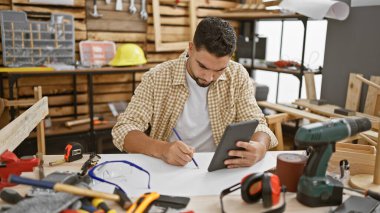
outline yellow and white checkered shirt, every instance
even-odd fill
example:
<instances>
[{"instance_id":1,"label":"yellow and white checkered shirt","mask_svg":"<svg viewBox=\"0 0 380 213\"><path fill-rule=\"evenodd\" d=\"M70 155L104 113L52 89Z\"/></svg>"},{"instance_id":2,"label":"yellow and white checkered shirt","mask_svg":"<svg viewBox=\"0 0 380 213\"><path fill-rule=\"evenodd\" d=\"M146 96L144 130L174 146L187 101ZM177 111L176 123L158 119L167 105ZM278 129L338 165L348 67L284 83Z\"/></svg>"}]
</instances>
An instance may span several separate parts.
<instances>
[{"instance_id":1,"label":"yellow and white checkered shirt","mask_svg":"<svg viewBox=\"0 0 380 213\"><path fill-rule=\"evenodd\" d=\"M187 52L185 51L178 59L172 60L158 65L143 75L142 81L136 89L134 94L125 112L119 115L118 120L112 131L113 141L116 147L122 151L126 151L123 147L125 137L129 131L136 130L144 132L150 127L150 137L157 140L168 141L170 136L189 96L189 93L185 75L186 71ZM217 146L220 141L225 128L231 123L255 119L260 122L255 132L260 131L267 133L271 137L270 148L277 146L277 139L268 127L265 118L257 104L254 95L254 87L248 73L242 65L232 61L230 61L224 73L213 83L209 87L208 98L209 116L214 142Z\"/></svg>"}]
</instances>

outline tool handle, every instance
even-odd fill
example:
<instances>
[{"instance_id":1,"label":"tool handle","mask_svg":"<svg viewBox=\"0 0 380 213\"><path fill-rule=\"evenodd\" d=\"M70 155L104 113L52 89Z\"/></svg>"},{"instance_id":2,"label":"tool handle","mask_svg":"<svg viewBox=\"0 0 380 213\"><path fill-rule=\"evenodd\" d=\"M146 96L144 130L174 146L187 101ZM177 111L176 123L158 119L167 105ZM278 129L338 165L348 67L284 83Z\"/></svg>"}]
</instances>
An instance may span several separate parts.
<instances>
[{"instance_id":1,"label":"tool handle","mask_svg":"<svg viewBox=\"0 0 380 213\"><path fill-rule=\"evenodd\" d=\"M33 186L41 188L53 189L55 183L53 182L48 181L36 180L28 178L26 178L14 175L10 175L8 181L12 183L22 184L27 185Z\"/></svg>"},{"instance_id":2,"label":"tool handle","mask_svg":"<svg viewBox=\"0 0 380 213\"><path fill-rule=\"evenodd\" d=\"M71 193L72 194L79 195L87 197L91 197L102 198L108 200L115 201L119 201L120 197L118 195L101 192L83 188L66 184L56 183L54 186L54 191Z\"/></svg>"},{"instance_id":3,"label":"tool handle","mask_svg":"<svg viewBox=\"0 0 380 213\"><path fill-rule=\"evenodd\" d=\"M367 195L379 201L380 201L380 193L377 192L372 190L368 190L366 193L366 195Z\"/></svg>"}]
</instances>

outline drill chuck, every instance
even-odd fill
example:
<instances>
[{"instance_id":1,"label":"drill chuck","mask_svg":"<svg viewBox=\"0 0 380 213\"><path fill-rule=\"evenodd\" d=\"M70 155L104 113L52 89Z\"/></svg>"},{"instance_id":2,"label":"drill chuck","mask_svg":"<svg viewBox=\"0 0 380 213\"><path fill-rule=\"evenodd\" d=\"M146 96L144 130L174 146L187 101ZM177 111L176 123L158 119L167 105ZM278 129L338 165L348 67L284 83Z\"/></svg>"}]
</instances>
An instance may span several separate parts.
<instances>
[{"instance_id":1,"label":"drill chuck","mask_svg":"<svg viewBox=\"0 0 380 213\"><path fill-rule=\"evenodd\" d=\"M355 117L351 118L344 118L344 120L350 128L349 127L350 133L349 137L350 136L351 136L361 132L366 131L371 129L371 123L369 119L368 118L358 117Z\"/></svg>"}]
</instances>

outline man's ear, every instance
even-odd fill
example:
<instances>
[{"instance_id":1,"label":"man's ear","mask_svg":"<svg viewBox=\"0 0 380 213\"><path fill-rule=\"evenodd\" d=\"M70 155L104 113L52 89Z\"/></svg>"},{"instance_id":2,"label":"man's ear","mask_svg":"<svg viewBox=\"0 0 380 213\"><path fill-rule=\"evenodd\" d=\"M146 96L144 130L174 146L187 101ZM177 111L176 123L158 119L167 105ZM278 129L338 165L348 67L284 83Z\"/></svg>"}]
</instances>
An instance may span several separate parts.
<instances>
[{"instance_id":1,"label":"man's ear","mask_svg":"<svg viewBox=\"0 0 380 213\"><path fill-rule=\"evenodd\" d=\"M194 51L194 47L195 49L194 44L191 40L189 43L188 51L188 55L191 56L193 51Z\"/></svg>"}]
</instances>

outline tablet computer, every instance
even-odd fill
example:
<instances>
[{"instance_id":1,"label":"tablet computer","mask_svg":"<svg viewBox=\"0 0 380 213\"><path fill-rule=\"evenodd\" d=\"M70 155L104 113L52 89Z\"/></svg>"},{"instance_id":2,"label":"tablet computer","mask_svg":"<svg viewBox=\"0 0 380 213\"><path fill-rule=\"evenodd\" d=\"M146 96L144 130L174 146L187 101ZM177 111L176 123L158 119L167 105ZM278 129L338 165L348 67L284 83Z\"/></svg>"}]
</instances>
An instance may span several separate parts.
<instances>
[{"instance_id":1,"label":"tablet computer","mask_svg":"<svg viewBox=\"0 0 380 213\"><path fill-rule=\"evenodd\" d=\"M210 172L221 169L226 168L226 166L223 162L227 159L237 158L236 157L232 157L227 154L231 150L242 150L242 148L236 146L236 141L244 141L249 142L258 124L258 120L251 120L237 123L229 124L226 128L219 144L215 152L208 168L209 173Z\"/></svg>"}]
</instances>

